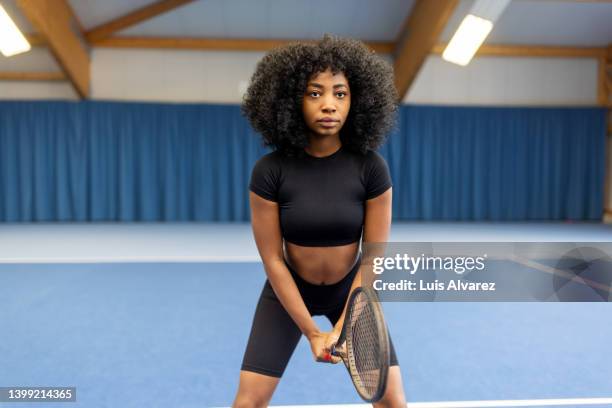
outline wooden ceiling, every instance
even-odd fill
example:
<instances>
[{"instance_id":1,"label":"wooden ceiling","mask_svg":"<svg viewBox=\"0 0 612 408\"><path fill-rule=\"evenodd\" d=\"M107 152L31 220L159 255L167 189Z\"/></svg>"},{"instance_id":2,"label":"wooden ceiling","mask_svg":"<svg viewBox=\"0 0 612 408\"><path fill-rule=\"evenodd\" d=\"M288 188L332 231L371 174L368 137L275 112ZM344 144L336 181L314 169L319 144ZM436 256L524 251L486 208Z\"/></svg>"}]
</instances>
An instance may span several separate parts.
<instances>
[{"instance_id":1,"label":"wooden ceiling","mask_svg":"<svg viewBox=\"0 0 612 408\"><path fill-rule=\"evenodd\" d=\"M212 38L192 37L132 36L122 36L117 33L190 3L195 0L163 0L147 5L89 29L85 30L67 0L16 0L20 10L38 33L27 36L33 46L48 46L63 72L42 72L38 73L10 72L0 73L0 80L68 80L83 99L89 96L90 70L89 47L95 47L187 49L206 50L264 51L296 41L296 39ZM390 41L365 41L376 52L392 55L396 77L395 81L401 100L407 93L429 54L442 52L445 45L438 42L441 35L461 0L415 0L396 38ZM607 61L608 47L573 47L517 45L484 45L479 51L478 55L510 56L587 57L597 58L600 63L600 104L607 104L607 70L610 65ZM314 41L305 39L301 41Z\"/></svg>"}]
</instances>

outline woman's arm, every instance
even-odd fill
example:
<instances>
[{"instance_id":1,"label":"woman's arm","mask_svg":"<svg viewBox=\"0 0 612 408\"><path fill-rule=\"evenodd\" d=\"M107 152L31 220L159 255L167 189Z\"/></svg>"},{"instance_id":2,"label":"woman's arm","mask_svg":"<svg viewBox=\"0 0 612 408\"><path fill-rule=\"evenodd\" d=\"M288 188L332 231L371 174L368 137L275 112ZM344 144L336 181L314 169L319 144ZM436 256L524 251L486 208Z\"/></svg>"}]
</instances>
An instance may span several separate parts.
<instances>
[{"instance_id":1,"label":"woman's arm","mask_svg":"<svg viewBox=\"0 0 612 408\"><path fill-rule=\"evenodd\" d=\"M363 243L374 242L380 243L387 242L391 225L392 209L392 188L390 188L376 197L366 201L365 218L364 224ZM348 298L340 318L334 327L333 333L337 339L341 332L348 303ZM363 262L364 266L360 267L352 283L350 293L356 288L361 286L362 269L368 267L368 262Z\"/></svg>"},{"instance_id":2,"label":"woman's arm","mask_svg":"<svg viewBox=\"0 0 612 408\"><path fill-rule=\"evenodd\" d=\"M308 311L296 285L284 261L279 215L278 203L267 200L250 191L249 196L251 211L251 222L255 240L269 281L280 302L304 335L310 340L320 332L318 327Z\"/></svg>"}]
</instances>

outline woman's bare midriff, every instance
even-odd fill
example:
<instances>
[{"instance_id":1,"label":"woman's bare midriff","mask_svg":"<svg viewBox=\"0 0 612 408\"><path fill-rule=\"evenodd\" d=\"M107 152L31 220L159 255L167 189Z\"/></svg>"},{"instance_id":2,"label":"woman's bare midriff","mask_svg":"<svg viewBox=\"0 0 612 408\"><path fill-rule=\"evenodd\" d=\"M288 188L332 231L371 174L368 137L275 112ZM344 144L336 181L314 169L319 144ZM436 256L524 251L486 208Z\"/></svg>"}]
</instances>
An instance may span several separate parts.
<instances>
[{"instance_id":1,"label":"woman's bare midriff","mask_svg":"<svg viewBox=\"0 0 612 408\"><path fill-rule=\"evenodd\" d=\"M325 285L333 284L343 279L349 272L357 259L359 248L359 241L345 245L340 246L314 247L301 246L285 241L285 258L287 262L296 272L303 279L312 284Z\"/></svg>"}]
</instances>

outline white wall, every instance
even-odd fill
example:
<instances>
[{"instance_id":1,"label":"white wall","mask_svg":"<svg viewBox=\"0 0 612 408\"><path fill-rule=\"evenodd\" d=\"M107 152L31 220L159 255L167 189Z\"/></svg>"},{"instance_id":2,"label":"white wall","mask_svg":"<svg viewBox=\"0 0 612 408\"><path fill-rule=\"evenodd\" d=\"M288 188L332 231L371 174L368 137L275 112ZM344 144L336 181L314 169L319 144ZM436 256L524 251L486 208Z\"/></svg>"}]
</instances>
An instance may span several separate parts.
<instances>
[{"instance_id":1,"label":"white wall","mask_svg":"<svg viewBox=\"0 0 612 408\"><path fill-rule=\"evenodd\" d=\"M438 56L429 56L403 103L420 104L499 105L594 105L597 101L597 61L593 59L480 57L464 68L445 62ZM147 101L184 102L238 103L258 60L263 56L263 52L227 52L113 49L97 48L92 50L91 93L92 99ZM75 99L75 93L67 83L19 83L0 81L0 99L31 98L44 98ZM36 61L37 70L58 70L57 65L45 50L37 48L30 53L9 59L0 58L0 71L19 70L21 66L33 66L26 61Z\"/></svg>"},{"instance_id":2,"label":"white wall","mask_svg":"<svg viewBox=\"0 0 612 408\"><path fill-rule=\"evenodd\" d=\"M593 105L597 103L597 60L586 58L528 58L484 57L476 58L466 68L446 62L440 56L429 56L404 101L409 103L424 104L499 105Z\"/></svg>"},{"instance_id":3,"label":"white wall","mask_svg":"<svg viewBox=\"0 0 612 408\"><path fill-rule=\"evenodd\" d=\"M92 56L92 98L99 99L182 102L239 103L257 62L265 54L257 52L209 52L154 50L128 50L94 49Z\"/></svg>"}]
</instances>

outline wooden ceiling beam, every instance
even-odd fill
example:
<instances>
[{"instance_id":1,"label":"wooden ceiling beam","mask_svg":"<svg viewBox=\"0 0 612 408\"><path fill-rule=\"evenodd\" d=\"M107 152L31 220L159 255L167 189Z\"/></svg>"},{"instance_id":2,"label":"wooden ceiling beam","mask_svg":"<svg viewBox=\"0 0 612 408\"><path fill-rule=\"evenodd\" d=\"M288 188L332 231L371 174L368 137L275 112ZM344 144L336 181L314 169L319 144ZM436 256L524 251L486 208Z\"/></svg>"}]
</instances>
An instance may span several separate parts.
<instances>
[{"instance_id":1,"label":"wooden ceiling beam","mask_svg":"<svg viewBox=\"0 0 612 408\"><path fill-rule=\"evenodd\" d=\"M583 47L561 46L543 46L521 45L489 45L483 44L476 53L476 56L491 56L514 57L555 57L578 58L600 58L606 55L606 47ZM446 44L438 44L433 48L432 53L441 55L446 47Z\"/></svg>"},{"instance_id":2,"label":"wooden ceiling beam","mask_svg":"<svg viewBox=\"0 0 612 408\"><path fill-rule=\"evenodd\" d=\"M148 48L171 49L215 50L224 51L266 51L276 47L298 41L302 42L315 41L309 40L282 39L278 40L260 39L225 39L174 37L137 37L117 36L94 42L92 46L96 47L119 48ZM532 57L594 58L598 58L607 53L608 61L612 61L612 47L590 47L558 46L504 45L484 45L480 46L477 56ZM392 42L380 42L364 41L368 46L378 53L393 54L396 45ZM43 37L37 34L29 34L25 36L32 46L45 46L46 42ZM433 46L431 53L441 55L446 46L443 42Z\"/></svg>"},{"instance_id":3,"label":"wooden ceiling beam","mask_svg":"<svg viewBox=\"0 0 612 408\"><path fill-rule=\"evenodd\" d=\"M265 51L295 42L313 42L318 40L263 39L228 39L169 37L133 37L110 37L105 39L93 41L91 45L97 47L124 48L145 48L178 49L212 50L225 51ZM366 42L367 45L377 53L392 53L395 45L391 42Z\"/></svg>"},{"instance_id":4,"label":"wooden ceiling beam","mask_svg":"<svg viewBox=\"0 0 612 408\"><path fill-rule=\"evenodd\" d=\"M417 0L410 14L406 19L397 39L394 60L395 83L401 101L405 96L426 59L436 44L440 35L458 4L458 0Z\"/></svg>"},{"instance_id":5,"label":"wooden ceiling beam","mask_svg":"<svg viewBox=\"0 0 612 408\"><path fill-rule=\"evenodd\" d=\"M90 42L94 42L102 40L111 36L116 32L140 23L174 9L189 3L194 0L162 0L131 12L125 15L93 28L85 33L85 38Z\"/></svg>"},{"instance_id":6,"label":"wooden ceiling beam","mask_svg":"<svg viewBox=\"0 0 612 408\"><path fill-rule=\"evenodd\" d=\"M25 37L32 47L41 46L47 46L47 42L43 36L39 34L35 33L30 33L32 34L24 34Z\"/></svg>"},{"instance_id":7,"label":"wooden ceiling beam","mask_svg":"<svg viewBox=\"0 0 612 408\"><path fill-rule=\"evenodd\" d=\"M67 79L65 74L61 72L0 72L0 80L5 81L64 81Z\"/></svg>"},{"instance_id":8,"label":"wooden ceiling beam","mask_svg":"<svg viewBox=\"0 0 612 408\"><path fill-rule=\"evenodd\" d=\"M605 54L598 59L598 86L597 95L598 105L603 106L607 106L609 98L608 82L607 67L607 63Z\"/></svg>"},{"instance_id":9,"label":"wooden ceiling beam","mask_svg":"<svg viewBox=\"0 0 612 408\"><path fill-rule=\"evenodd\" d=\"M66 3L54 0L17 0L18 5L26 17L42 37L80 97L86 98L89 94L90 74L90 61L87 49L78 33L75 33L71 10L66 7Z\"/></svg>"}]
</instances>

